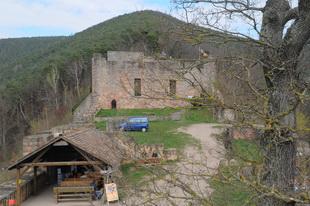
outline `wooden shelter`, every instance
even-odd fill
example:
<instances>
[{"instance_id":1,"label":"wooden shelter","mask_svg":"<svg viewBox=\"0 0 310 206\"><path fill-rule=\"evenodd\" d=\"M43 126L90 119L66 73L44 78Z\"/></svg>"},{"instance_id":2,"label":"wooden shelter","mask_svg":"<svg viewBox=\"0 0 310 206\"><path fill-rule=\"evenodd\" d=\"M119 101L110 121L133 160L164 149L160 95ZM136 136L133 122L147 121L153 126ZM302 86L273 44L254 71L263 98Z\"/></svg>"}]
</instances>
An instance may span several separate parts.
<instances>
[{"instance_id":1,"label":"wooden shelter","mask_svg":"<svg viewBox=\"0 0 310 206\"><path fill-rule=\"evenodd\" d=\"M57 167L63 167L78 166L91 167L97 171L106 170L108 166L113 168L113 170L118 168L123 157L123 151L120 145L111 137L107 134L93 128L88 128L57 137L51 140L51 141L25 156L9 167L8 170L16 169L17 173L17 206L21 206L21 190L20 186L21 182L21 178L29 169L33 168L34 176L34 194L37 190L36 177L37 179L37 168L41 166L47 168L48 177L56 182L55 176Z\"/></svg>"}]
</instances>

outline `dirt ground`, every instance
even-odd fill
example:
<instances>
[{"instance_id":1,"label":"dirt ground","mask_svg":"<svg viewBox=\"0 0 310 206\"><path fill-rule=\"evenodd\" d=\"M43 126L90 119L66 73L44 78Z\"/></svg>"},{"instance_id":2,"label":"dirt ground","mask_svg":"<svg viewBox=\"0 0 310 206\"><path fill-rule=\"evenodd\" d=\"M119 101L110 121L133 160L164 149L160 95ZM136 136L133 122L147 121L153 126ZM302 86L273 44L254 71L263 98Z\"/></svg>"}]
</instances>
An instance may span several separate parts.
<instances>
[{"instance_id":1,"label":"dirt ground","mask_svg":"<svg viewBox=\"0 0 310 206\"><path fill-rule=\"evenodd\" d=\"M194 138L200 141L201 148L197 152L197 147L187 147L186 152L186 157L195 161L200 161L202 157L206 159L206 163L209 168L213 170L217 168L220 162L224 157L226 151L223 144L216 139L212 134L218 134L222 132L225 125L213 124L195 124L185 128L180 128L179 131L182 132L189 134Z\"/></svg>"},{"instance_id":2,"label":"dirt ground","mask_svg":"<svg viewBox=\"0 0 310 206\"><path fill-rule=\"evenodd\" d=\"M210 195L213 191L208 185L207 181L211 176L215 174L220 163L220 161L224 159L226 151L222 142L218 141L213 134L217 134L222 132L223 130L215 126L222 126L224 125L210 124L195 124L185 128L180 128L179 131L189 134L200 142L200 146L191 146L187 147L184 151L184 156L182 160L177 164L178 168L179 176L184 184L182 185L189 185L192 190L201 197L206 197ZM176 196L192 197L190 195L184 194L182 186L175 191ZM187 201L182 199L182 200L177 201L179 206L188 205Z\"/></svg>"}]
</instances>

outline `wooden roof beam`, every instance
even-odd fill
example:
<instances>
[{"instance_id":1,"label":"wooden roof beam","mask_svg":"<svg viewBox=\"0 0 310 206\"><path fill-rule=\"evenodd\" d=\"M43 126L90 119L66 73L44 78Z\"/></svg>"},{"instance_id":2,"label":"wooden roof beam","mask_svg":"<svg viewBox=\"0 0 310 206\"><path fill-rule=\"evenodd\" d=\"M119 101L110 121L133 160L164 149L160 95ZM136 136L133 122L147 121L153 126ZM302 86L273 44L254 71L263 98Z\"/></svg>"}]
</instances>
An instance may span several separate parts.
<instances>
[{"instance_id":1,"label":"wooden roof beam","mask_svg":"<svg viewBox=\"0 0 310 206\"><path fill-rule=\"evenodd\" d=\"M22 168L24 166L30 166L28 167L37 166L59 166L76 165L99 165L104 163L100 161L69 161L71 162L67 161L69 162L43 162L25 163L21 164Z\"/></svg>"}]
</instances>

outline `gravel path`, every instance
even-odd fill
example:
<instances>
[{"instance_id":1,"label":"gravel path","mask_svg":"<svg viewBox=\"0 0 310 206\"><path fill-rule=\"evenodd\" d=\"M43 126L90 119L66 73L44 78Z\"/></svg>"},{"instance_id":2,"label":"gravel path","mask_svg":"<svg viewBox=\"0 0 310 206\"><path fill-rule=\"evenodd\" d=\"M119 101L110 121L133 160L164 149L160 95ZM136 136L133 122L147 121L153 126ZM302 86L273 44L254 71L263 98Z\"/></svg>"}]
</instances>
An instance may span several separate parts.
<instances>
[{"instance_id":1,"label":"gravel path","mask_svg":"<svg viewBox=\"0 0 310 206\"><path fill-rule=\"evenodd\" d=\"M170 171L170 175L166 175L165 180L160 180L149 186L151 191L155 191L149 196L153 198L153 203L162 206L168 206L173 205L168 202L166 198L161 197L162 194L168 194L168 196L176 198L170 198L174 203L174 204L179 206L196 205L193 197L207 197L214 191L209 186L207 182L210 177L215 173L221 161L225 155L225 149L222 143L217 140L212 134L220 133L224 129L215 128L215 126L224 126L226 125L208 124L196 124L185 128L179 128L177 131L189 134L200 142L199 147L195 146L190 146L185 149L180 161L176 164L164 166L166 170ZM127 202L127 205L135 205L128 202Z\"/></svg>"},{"instance_id":2,"label":"gravel path","mask_svg":"<svg viewBox=\"0 0 310 206\"><path fill-rule=\"evenodd\" d=\"M224 157L225 153L225 149L223 144L216 139L212 134L217 134L222 132L223 130L215 126L222 126L224 125L214 124L195 124L185 128L180 128L179 131L182 132L189 134L194 138L200 141L201 148L197 152L197 147L192 147L194 146L187 147L186 152L186 154L187 158L191 159L196 162L201 160L203 158L206 162L208 168L213 169L217 169L218 166L220 162Z\"/></svg>"},{"instance_id":3,"label":"gravel path","mask_svg":"<svg viewBox=\"0 0 310 206\"><path fill-rule=\"evenodd\" d=\"M215 126L222 126L224 125L212 124L195 124L185 128L181 128L177 131L183 132L189 134L200 142L199 149L195 146L190 146L185 149L184 157L178 164L178 171L180 171L182 180L185 184L190 185L191 189L197 193L201 197L206 197L210 195L213 191L208 185L207 181L211 176L215 174L220 163L220 161L224 159L225 153L226 151L222 142L220 142L212 135L221 133L224 130L219 128ZM187 201L179 201L179 206L188 205ZM178 191L178 195L184 195L182 190Z\"/></svg>"}]
</instances>

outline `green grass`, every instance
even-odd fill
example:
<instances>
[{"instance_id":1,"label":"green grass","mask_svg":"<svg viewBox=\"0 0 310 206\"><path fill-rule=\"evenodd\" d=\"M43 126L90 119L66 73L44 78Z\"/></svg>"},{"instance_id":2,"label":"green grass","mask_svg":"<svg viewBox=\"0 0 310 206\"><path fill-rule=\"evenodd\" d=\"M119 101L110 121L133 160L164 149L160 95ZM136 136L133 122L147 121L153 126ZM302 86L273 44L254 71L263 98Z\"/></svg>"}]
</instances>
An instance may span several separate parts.
<instances>
[{"instance_id":1,"label":"green grass","mask_svg":"<svg viewBox=\"0 0 310 206\"><path fill-rule=\"evenodd\" d=\"M250 199L254 193L254 192L243 186L245 186L245 185L241 183L236 181L234 182L226 183L215 181L210 181L209 184L211 188L215 189L215 190L212 194L212 198L214 202L214 205L229 206L251 205L257 205L256 203L257 199ZM247 202L248 200L248 204L244 204Z\"/></svg>"},{"instance_id":2,"label":"green grass","mask_svg":"<svg viewBox=\"0 0 310 206\"><path fill-rule=\"evenodd\" d=\"M100 130L105 131L106 129L106 122L104 121L100 121L102 122L94 122L94 123Z\"/></svg>"},{"instance_id":3,"label":"green grass","mask_svg":"<svg viewBox=\"0 0 310 206\"><path fill-rule=\"evenodd\" d=\"M145 144L152 143L157 144L161 143L164 144L164 149L171 148L175 148L179 150L185 147L185 145L190 144L194 144L196 143L195 139L188 137L190 136L184 133L178 132L177 133L177 128L189 125L185 122L169 121L160 121L156 122L150 122L150 127L149 131L144 133L138 131L126 132L127 136L133 138L139 144Z\"/></svg>"},{"instance_id":4,"label":"green grass","mask_svg":"<svg viewBox=\"0 0 310 206\"><path fill-rule=\"evenodd\" d=\"M133 171L130 170L130 168L135 167L135 164L131 163L130 163L122 166L121 169L122 173L126 179L128 179L133 182L139 184L143 184L143 180L141 183L141 179L145 176L149 174L149 172L146 168L142 168L136 169Z\"/></svg>"},{"instance_id":5,"label":"green grass","mask_svg":"<svg viewBox=\"0 0 310 206\"><path fill-rule=\"evenodd\" d=\"M170 108L166 108L166 109L125 109L114 110L108 109L102 109L97 113L96 117L105 117L124 116L150 116L148 115L163 116L170 115L170 114L178 111L180 110Z\"/></svg>"},{"instance_id":6,"label":"green grass","mask_svg":"<svg viewBox=\"0 0 310 206\"><path fill-rule=\"evenodd\" d=\"M211 188L216 189L212 194L212 198L214 201L214 205L232 206L247 205L257 205L257 198L250 199L255 196L255 192L249 189L246 185L235 178L236 177L231 175L234 173L237 174L243 166L241 165L247 165L248 161L249 162L259 161L262 156L258 142L254 140L241 139L239 140L233 140L233 150L228 150L226 155L227 159L235 159L240 165L236 166L231 166L221 165L220 168L221 173L216 176L209 183ZM225 179L220 175L225 173ZM224 137L217 137L222 139L223 142ZM254 177L247 177L245 178L250 179ZM239 177L239 175L236 176ZM229 181L226 180L229 179Z\"/></svg>"},{"instance_id":7,"label":"green grass","mask_svg":"<svg viewBox=\"0 0 310 206\"><path fill-rule=\"evenodd\" d=\"M257 141L245 139L241 139L237 140L234 140L233 143L233 151L236 155L232 158L234 158L241 161L258 161L262 156L262 155L259 144Z\"/></svg>"},{"instance_id":8,"label":"green grass","mask_svg":"<svg viewBox=\"0 0 310 206\"><path fill-rule=\"evenodd\" d=\"M149 122L149 131L144 133L139 131L135 131L125 132L128 138L133 138L139 144L145 144L152 143L156 144L163 143L165 149L171 148L175 148L179 151L187 145L197 144L197 140L194 139L185 133L177 132L177 128L184 127L188 126L195 123L206 123L217 122L212 119L212 114L209 110L205 109L198 110L192 109L194 110L189 109L183 113L182 121L155 121ZM122 110L122 115L127 114L129 116L138 116L144 112L154 112L155 115L166 115L179 110L173 109L154 109L152 110L148 109L138 110ZM106 122L93 122L100 130L105 130L106 126ZM121 110L101 110L101 115L105 114L106 116L111 115L116 112Z\"/></svg>"},{"instance_id":9,"label":"green grass","mask_svg":"<svg viewBox=\"0 0 310 206\"><path fill-rule=\"evenodd\" d=\"M191 110L187 110L184 114L183 112L183 118L188 124L201 123L219 123L213 119L212 116L212 112L210 110L206 109L189 109Z\"/></svg>"}]
</instances>

